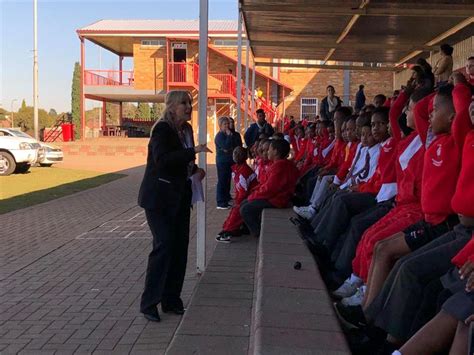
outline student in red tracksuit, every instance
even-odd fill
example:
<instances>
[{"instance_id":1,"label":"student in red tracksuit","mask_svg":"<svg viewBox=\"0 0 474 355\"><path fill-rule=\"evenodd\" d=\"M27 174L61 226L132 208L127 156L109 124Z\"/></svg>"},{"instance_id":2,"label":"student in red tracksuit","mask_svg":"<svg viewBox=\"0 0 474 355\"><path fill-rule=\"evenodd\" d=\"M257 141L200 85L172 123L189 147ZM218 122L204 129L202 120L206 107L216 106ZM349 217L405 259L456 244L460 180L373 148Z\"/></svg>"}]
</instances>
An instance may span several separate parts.
<instances>
[{"instance_id":1,"label":"student in red tracksuit","mask_svg":"<svg viewBox=\"0 0 474 355\"><path fill-rule=\"evenodd\" d=\"M357 246L356 255L352 263L352 269L353 273L335 293L342 297L346 297L341 303L345 306L353 306L360 305L363 299L366 288L364 284L367 280L373 249L377 242L388 237L422 219L422 213L420 204L421 194L421 178L423 166L424 148L419 136L416 131L399 141L397 147L397 162L396 166L397 184L396 206L386 215L364 232L361 240ZM407 112L407 123L409 127L415 127L413 114L412 110L419 98L424 94L420 91L412 95ZM397 140L402 136L393 124L392 132ZM405 96L401 95L399 100L403 100ZM422 99L417 105L424 103Z\"/></svg>"},{"instance_id":2,"label":"student in red tracksuit","mask_svg":"<svg viewBox=\"0 0 474 355\"><path fill-rule=\"evenodd\" d=\"M294 160L297 167L300 171L305 164L306 161L310 160L313 154L313 151L319 143L320 138L317 134L316 124L309 124L305 129L305 133L304 150L302 151L300 150L298 154Z\"/></svg>"},{"instance_id":3,"label":"student in red tracksuit","mask_svg":"<svg viewBox=\"0 0 474 355\"><path fill-rule=\"evenodd\" d=\"M235 195L234 204L228 216L223 225L222 230L216 237L216 241L230 243L232 236L236 236L241 234L241 228L243 224L243 220L240 214L240 208L241 204L248 196L253 188L257 187L257 182L256 175L252 169L246 164L247 156L246 148L238 147L233 150L233 159L235 163L232 167L232 175L234 182Z\"/></svg>"},{"instance_id":4,"label":"student in red tracksuit","mask_svg":"<svg viewBox=\"0 0 474 355\"><path fill-rule=\"evenodd\" d=\"M272 162L268 160L268 151L270 144L270 139L265 139L260 142L259 146L259 150L257 151L258 159L256 159L255 170L256 175L258 183L263 183L266 179L268 169Z\"/></svg>"},{"instance_id":5,"label":"student in red tracksuit","mask_svg":"<svg viewBox=\"0 0 474 355\"><path fill-rule=\"evenodd\" d=\"M293 149L293 156L292 156L295 161L298 161L303 155L305 150L306 142L304 127L302 125L298 124L295 128L292 135L290 132L290 138L291 146Z\"/></svg>"},{"instance_id":6,"label":"student in red tracksuit","mask_svg":"<svg viewBox=\"0 0 474 355\"><path fill-rule=\"evenodd\" d=\"M283 208L287 207L294 192L298 176L298 171L293 161L287 159L290 149L290 144L285 140L277 139L271 141L270 147L268 151L268 158L272 163L268 171L267 179L263 184L259 184L242 204L240 210L241 215L252 235L258 237L260 233L261 216L264 208Z\"/></svg>"},{"instance_id":7,"label":"student in red tracksuit","mask_svg":"<svg viewBox=\"0 0 474 355\"><path fill-rule=\"evenodd\" d=\"M451 99L451 86L442 87L434 99L434 108L431 120L431 132L428 127L429 123L423 119L427 113L415 114L417 129L425 146L429 135L435 134L436 136L428 146L424 156L422 183L421 203L424 219L410 226L402 232L397 233L385 240L378 242L375 247L373 260L369 273L368 286L364 304L370 304L379 292L395 261L447 232L458 223L458 219L452 210L450 202L456 186L460 169L461 151L464 144L464 140L471 127L469 117L466 110L471 98L470 88L460 82L453 90ZM415 108L421 110L426 110L429 105L420 105Z\"/></svg>"}]
</instances>

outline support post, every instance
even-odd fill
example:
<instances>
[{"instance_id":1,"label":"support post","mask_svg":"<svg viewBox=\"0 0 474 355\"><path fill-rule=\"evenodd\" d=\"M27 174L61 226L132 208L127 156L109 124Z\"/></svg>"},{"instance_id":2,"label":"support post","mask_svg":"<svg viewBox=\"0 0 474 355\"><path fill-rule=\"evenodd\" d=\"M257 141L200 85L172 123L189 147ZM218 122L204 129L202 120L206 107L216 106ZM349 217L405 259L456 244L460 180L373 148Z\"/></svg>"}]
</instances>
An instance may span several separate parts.
<instances>
[{"instance_id":1,"label":"support post","mask_svg":"<svg viewBox=\"0 0 474 355\"><path fill-rule=\"evenodd\" d=\"M122 126L123 126L123 102L120 102L119 105L119 125Z\"/></svg>"},{"instance_id":2,"label":"support post","mask_svg":"<svg viewBox=\"0 0 474 355\"><path fill-rule=\"evenodd\" d=\"M266 94L267 105L271 106L270 105L270 81L271 80L267 79L267 96Z\"/></svg>"},{"instance_id":3,"label":"support post","mask_svg":"<svg viewBox=\"0 0 474 355\"><path fill-rule=\"evenodd\" d=\"M119 56L119 81L121 86L123 82L122 70L123 72L123 56Z\"/></svg>"},{"instance_id":4,"label":"support post","mask_svg":"<svg viewBox=\"0 0 474 355\"><path fill-rule=\"evenodd\" d=\"M85 80L85 41L83 37L81 37L81 79L80 88L81 86L80 95L80 112L81 118L80 116L81 122L81 139L85 139L85 96L84 92Z\"/></svg>"},{"instance_id":5,"label":"support post","mask_svg":"<svg viewBox=\"0 0 474 355\"><path fill-rule=\"evenodd\" d=\"M285 111L286 110L285 105L285 87L282 87L282 113L281 128L281 132L283 132L284 126L284 122L286 114Z\"/></svg>"},{"instance_id":6,"label":"support post","mask_svg":"<svg viewBox=\"0 0 474 355\"><path fill-rule=\"evenodd\" d=\"M248 38L247 40L246 45L246 58L245 79L245 88L244 93L245 91L244 104L245 108L244 117L244 129L246 130L248 127L248 113L249 85L249 51L250 51Z\"/></svg>"},{"instance_id":7,"label":"support post","mask_svg":"<svg viewBox=\"0 0 474 355\"><path fill-rule=\"evenodd\" d=\"M34 117L34 130L35 140L39 140L39 127L38 104L38 51L37 28L37 0L34 0L34 60L33 71L34 75L33 80L33 95Z\"/></svg>"},{"instance_id":8,"label":"support post","mask_svg":"<svg viewBox=\"0 0 474 355\"><path fill-rule=\"evenodd\" d=\"M199 144L207 143L207 102L208 78L207 74L208 38L208 0L200 0L199 38L199 83L198 106L199 117L198 120L198 140ZM204 201L197 203L197 249L196 247L197 272L201 273L205 271L206 263L206 206L207 178L203 179ZM198 165L206 171L207 163L206 153L199 153Z\"/></svg>"},{"instance_id":9,"label":"support post","mask_svg":"<svg viewBox=\"0 0 474 355\"><path fill-rule=\"evenodd\" d=\"M251 98L251 120L253 120L255 115L255 79L256 75L255 70L256 70L255 65L255 61L253 61L252 75L252 79Z\"/></svg>"},{"instance_id":10,"label":"support post","mask_svg":"<svg viewBox=\"0 0 474 355\"><path fill-rule=\"evenodd\" d=\"M106 100L103 100L102 103L102 123L101 121L102 128L102 132L105 132L106 126Z\"/></svg>"},{"instance_id":11,"label":"support post","mask_svg":"<svg viewBox=\"0 0 474 355\"><path fill-rule=\"evenodd\" d=\"M343 71L343 103L345 106L349 106L350 90L350 71L346 69L346 70Z\"/></svg>"},{"instance_id":12,"label":"support post","mask_svg":"<svg viewBox=\"0 0 474 355\"><path fill-rule=\"evenodd\" d=\"M238 22L238 50L237 71L236 75L237 85L237 105L236 103L237 111L237 118L236 127L237 132L241 133L241 110L242 104L241 106L242 98L242 15L239 7Z\"/></svg>"}]
</instances>

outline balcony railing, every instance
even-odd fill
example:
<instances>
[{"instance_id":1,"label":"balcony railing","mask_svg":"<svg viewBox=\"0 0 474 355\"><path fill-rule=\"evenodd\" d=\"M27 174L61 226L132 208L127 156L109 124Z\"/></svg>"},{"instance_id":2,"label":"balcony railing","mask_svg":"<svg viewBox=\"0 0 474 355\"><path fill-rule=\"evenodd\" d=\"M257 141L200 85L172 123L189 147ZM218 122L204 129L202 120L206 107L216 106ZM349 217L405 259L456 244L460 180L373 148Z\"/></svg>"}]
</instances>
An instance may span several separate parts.
<instances>
[{"instance_id":1,"label":"balcony railing","mask_svg":"<svg viewBox=\"0 0 474 355\"><path fill-rule=\"evenodd\" d=\"M85 85L96 86L133 86L134 76L133 71L104 70L84 70L84 79Z\"/></svg>"},{"instance_id":2,"label":"balcony railing","mask_svg":"<svg viewBox=\"0 0 474 355\"><path fill-rule=\"evenodd\" d=\"M168 82L175 83L189 83L199 85L199 66L195 63L169 62L168 65L168 71L167 71L169 78Z\"/></svg>"}]
</instances>

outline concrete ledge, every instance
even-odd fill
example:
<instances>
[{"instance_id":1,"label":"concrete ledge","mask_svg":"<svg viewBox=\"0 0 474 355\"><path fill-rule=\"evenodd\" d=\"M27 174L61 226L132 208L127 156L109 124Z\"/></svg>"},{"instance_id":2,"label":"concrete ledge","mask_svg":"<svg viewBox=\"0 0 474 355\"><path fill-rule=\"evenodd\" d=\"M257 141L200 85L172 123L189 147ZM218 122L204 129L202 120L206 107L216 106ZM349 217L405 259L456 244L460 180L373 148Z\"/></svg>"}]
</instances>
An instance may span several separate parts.
<instances>
[{"instance_id":1,"label":"concrete ledge","mask_svg":"<svg viewBox=\"0 0 474 355\"><path fill-rule=\"evenodd\" d=\"M350 354L344 335L341 330L322 279L313 258L298 235L296 229L288 219L292 214L291 210L266 209L263 214L262 221L262 227L257 254L257 264L252 327L249 353L258 354ZM296 261L301 262L302 266L301 270L295 270L293 266Z\"/></svg>"}]
</instances>

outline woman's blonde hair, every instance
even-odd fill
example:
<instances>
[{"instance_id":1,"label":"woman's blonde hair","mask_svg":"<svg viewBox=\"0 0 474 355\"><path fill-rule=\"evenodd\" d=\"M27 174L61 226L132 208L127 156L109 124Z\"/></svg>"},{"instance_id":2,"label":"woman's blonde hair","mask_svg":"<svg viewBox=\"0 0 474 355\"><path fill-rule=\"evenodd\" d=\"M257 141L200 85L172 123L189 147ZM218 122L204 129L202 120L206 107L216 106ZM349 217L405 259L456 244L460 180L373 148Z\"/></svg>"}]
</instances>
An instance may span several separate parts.
<instances>
[{"instance_id":1,"label":"woman's blonde hair","mask_svg":"<svg viewBox=\"0 0 474 355\"><path fill-rule=\"evenodd\" d=\"M218 122L219 128L226 120L230 125L230 118L227 116L222 116L218 118Z\"/></svg>"},{"instance_id":2,"label":"woman's blonde hair","mask_svg":"<svg viewBox=\"0 0 474 355\"><path fill-rule=\"evenodd\" d=\"M165 100L165 108L160 119L155 122L150 133L151 135L155 127L159 122L164 121L168 123L170 127L176 131L178 131L175 120L173 116L170 111L170 107L174 106L182 102L186 99L189 99L192 104L192 96L190 92L182 90L174 90L167 93Z\"/></svg>"}]
</instances>

